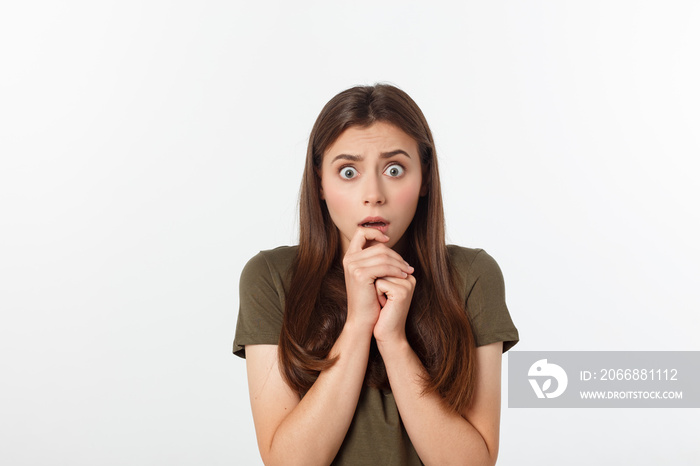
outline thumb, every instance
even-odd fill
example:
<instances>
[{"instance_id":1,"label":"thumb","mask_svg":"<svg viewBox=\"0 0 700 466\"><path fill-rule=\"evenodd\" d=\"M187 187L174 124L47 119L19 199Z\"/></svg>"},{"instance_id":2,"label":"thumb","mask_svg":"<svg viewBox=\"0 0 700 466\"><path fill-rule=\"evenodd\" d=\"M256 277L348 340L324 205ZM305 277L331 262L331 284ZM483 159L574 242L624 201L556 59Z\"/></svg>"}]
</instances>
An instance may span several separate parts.
<instances>
[{"instance_id":1,"label":"thumb","mask_svg":"<svg viewBox=\"0 0 700 466\"><path fill-rule=\"evenodd\" d=\"M375 281L375 289L377 296L379 302L381 307L384 307L387 301L387 298L384 292L380 290L377 286Z\"/></svg>"}]
</instances>

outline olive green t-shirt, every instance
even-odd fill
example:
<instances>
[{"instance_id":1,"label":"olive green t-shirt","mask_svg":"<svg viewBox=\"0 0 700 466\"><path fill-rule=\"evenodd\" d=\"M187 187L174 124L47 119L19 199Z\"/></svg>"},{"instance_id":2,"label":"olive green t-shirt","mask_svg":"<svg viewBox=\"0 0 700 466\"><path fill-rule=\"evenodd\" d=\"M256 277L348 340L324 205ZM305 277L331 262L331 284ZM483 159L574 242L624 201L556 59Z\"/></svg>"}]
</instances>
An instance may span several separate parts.
<instances>
[{"instance_id":1,"label":"olive green t-shirt","mask_svg":"<svg viewBox=\"0 0 700 466\"><path fill-rule=\"evenodd\" d=\"M240 280L240 306L232 353L245 358L245 345L264 344L278 344L283 318L286 292L290 277L290 269L297 250L296 246L283 246L272 250L262 251L251 259L243 269ZM396 404L391 392L363 386L353 419L340 450L332 464L337 465L368 465L401 466L422 465L401 421ZM448 249L450 259L459 276L458 280L460 295L470 319L477 346L503 341L503 353L516 344L519 339L518 332L512 321L506 305L504 283L501 271L494 259L481 249L473 249L450 245Z\"/></svg>"}]
</instances>

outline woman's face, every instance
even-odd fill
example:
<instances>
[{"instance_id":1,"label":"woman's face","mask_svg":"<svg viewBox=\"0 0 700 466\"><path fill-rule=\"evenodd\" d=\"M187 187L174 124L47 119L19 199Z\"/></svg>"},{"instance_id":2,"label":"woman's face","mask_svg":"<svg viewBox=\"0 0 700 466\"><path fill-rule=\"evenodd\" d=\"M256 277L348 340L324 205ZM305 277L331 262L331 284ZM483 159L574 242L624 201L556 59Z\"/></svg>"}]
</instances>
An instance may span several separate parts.
<instances>
[{"instance_id":1,"label":"woman's face","mask_svg":"<svg viewBox=\"0 0 700 466\"><path fill-rule=\"evenodd\" d=\"M342 251L344 255L357 228L377 228L391 239L386 245L392 248L400 240L414 217L419 197L427 192L424 182L417 142L393 124L377 122L368 127L353 126L344 131L324 153L321 169L321 198L325 200L332 220L340 232Z\"/></svg>"}]
</instances>

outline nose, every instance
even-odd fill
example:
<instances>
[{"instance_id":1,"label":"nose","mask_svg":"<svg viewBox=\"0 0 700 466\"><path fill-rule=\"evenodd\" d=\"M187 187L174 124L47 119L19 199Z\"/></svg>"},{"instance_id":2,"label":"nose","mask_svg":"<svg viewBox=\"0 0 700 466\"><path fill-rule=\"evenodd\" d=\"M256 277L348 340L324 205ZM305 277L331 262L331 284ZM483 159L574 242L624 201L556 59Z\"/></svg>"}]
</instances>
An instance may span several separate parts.
<instances>
[{"instance_id":1,"label":"nose","mask_svg":"<svg viewBox=\"0 0 700 466\"><path fill-rule=\"evenodd\" d=\"M364 181L363 200L363 205L382 205L386 201L380 177L376 175L372 176L366 176Z\"/></svg>"}]
</instances>

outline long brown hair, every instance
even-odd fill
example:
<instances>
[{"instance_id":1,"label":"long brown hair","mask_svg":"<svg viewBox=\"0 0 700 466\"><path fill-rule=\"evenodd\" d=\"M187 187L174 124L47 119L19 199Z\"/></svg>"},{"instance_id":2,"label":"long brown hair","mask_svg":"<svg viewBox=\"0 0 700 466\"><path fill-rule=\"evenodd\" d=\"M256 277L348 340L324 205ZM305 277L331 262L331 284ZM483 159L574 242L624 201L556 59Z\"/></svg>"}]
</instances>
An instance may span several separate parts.
<instances>
[{"instance_id":1,"label":"long brown hair","mask_svg":"<svg viewBox=\"0 0 700 466\"><path fill-rule=\"evenodd\" d=\"M445 242L444 217L436 153L432 135L424 115L416 104L405 92L391 85L379 84L350 88L333 97L321 111L310 134L300 196L300 234L298 252L293 264L279 344L279 357L283 375L292 389L303 397L321 371L331 366L335 361L327 357L342 329L347 315L347 303L338 232L320 195L320 170L324 152L350 126L366 127L378 121L394 124L417 142L428 191L425 196L420 197L415 215L405 234L407 241L404 257L415 268L416 286L406 322L406 332L409 343L427 370L424 392L439 392L451 407L461 412L471 403L475 378L475 344L470 323L458 293ZM389 388L385 367L373 338L365 381L371 387Z\"/></svg>"}]
</instances>

